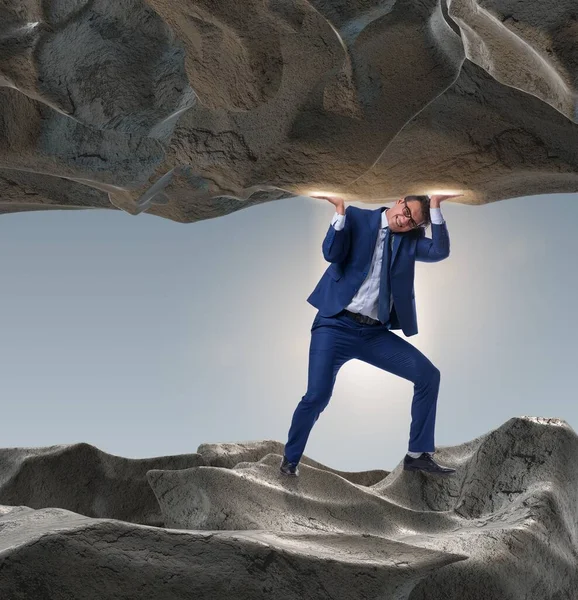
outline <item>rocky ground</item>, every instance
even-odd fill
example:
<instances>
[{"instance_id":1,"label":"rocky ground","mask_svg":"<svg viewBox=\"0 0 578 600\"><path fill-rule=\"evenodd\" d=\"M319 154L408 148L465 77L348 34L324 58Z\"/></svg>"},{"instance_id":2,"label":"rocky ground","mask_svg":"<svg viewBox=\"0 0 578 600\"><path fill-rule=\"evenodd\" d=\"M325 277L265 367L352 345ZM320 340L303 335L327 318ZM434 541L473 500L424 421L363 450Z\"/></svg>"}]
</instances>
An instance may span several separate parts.
<instances>
[{"instance_id":1,"label":"rocky ground","mask_svg":"<svg viewBox=\"0 0 578 600\"><path fill-rule=\"evenodd\" d=\"M574 598L578 589L578 501L578 436L563 420L525 417L511 419L494 431L461 445L436 448L436 459L458 471L449 476L403 471L401 462L393 471L339 472L304 457L298 479L279 474L282 445L274 441L201 445L195 454L146 459L128 459L107 454L87 444L41 448L9 448L0 450L0 597L12 600L66 599L123 600L141 599L180 600L197 598L306 600L384 600L537 600Z\"/></svg>"}]
</instances>

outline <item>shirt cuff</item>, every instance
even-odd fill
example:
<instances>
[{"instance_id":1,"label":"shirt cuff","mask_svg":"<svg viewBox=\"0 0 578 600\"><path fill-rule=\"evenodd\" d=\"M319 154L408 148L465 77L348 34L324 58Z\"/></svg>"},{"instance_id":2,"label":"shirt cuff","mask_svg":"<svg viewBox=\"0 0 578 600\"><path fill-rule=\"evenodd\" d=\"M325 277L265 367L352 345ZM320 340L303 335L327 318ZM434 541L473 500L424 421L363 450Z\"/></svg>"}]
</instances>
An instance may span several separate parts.
<instances>
[{"instance_id":1,"label":"shirt cuff","mask_svg":"<svg viewBox=\"0 0 578 600\"><path fill-rule=\"evenodd\" d=\"M336 211L332 219L331 224L333 226L335 230L339 231L340 230L344 228L346 215L342 215L340 214Z\"/></svg>"},{"instance_id":2,"label":"shirt cuff","mask_svg":"<svg viewBox=\"0 0 578 600\"><path fill-rule=\"evenodd\" d=\"M445 222L442 215L441 210L439 207L433 207L435 208L430 208L430 215L432 224L442 224Z\"/></svg>"}]
</instances>

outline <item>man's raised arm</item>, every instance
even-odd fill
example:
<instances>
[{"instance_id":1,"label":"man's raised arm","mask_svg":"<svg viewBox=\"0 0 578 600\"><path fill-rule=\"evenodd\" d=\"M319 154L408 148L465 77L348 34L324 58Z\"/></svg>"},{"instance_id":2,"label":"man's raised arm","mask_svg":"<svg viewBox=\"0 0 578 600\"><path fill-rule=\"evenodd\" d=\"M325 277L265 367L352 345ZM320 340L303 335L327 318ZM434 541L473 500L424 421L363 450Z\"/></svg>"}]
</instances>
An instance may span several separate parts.
<instances>
[{"instance_id":1,"label":"man's raised arm","mask_svg":"<svg viewBox=\"0 0 578 600\"><path fill-rule=\"evenodd\" d=\"M444 199L460 196L460 195L432 195L430 198L430 210L432 233L432 238L423 237L418 238L415 259L424 262L438 262L448 257L450 253L450 243L448 230L441 212L440 204Z\"/></svg>"},{"instance_id":2,"label":"man's raised arm","mask_svg":"<svg viewBox=\"0 0 578 600\"><path fill-rule=\"evenodd\" d=\"M350 241L350 227L347 226L346 220L346 211L343 199L329 196L314 196L318 198L326 199L336 207L336 211L333 217L327 233L322 244L322 250L325 260L332 263L338 263L344 261L349 251Z\"/></svg>"}]
</instances>

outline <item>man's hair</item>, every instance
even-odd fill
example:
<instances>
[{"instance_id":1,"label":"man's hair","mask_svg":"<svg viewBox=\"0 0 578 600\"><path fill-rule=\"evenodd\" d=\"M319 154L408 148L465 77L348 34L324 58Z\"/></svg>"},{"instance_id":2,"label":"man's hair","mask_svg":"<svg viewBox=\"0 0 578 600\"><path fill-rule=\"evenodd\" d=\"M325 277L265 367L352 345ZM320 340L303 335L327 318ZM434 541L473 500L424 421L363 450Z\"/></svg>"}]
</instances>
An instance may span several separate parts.
<instances>
[{"instance_id":1,"label":"man's hair","mask_svg":"<svg viewBox=\"0 0 578 600\"><path fill-rule=\"evenodd\" d=\"M425 195L409 195L404 197L405 202L414 201L418 201L420 204L421 211L423 218L423 223L421 227L425 228L430 225L431 221L430 210L430 200L429 196Z\"/></svg>"}]
</instances>

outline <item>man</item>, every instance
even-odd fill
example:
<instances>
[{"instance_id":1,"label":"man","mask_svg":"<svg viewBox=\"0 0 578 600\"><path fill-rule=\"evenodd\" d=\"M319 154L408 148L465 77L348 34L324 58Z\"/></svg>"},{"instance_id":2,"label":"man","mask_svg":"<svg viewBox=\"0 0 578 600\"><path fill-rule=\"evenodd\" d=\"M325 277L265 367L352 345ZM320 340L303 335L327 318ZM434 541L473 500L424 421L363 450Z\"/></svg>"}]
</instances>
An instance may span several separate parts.
<instances>
[{"instance_id":1,"label":"man","mask_svg":"<svg viewBox=\"0 0 578 600\"><path fill-rule=\"evenodd\" d=\"M337 208L322 246L324 258L331 263L307 300L318 309L311 330L307 391L294 412L280 469L282 474L297 476L299 463L312 427L330 400L338 370L348 360L356 358L404 378L414 383L408 453L404 458L404 470L417 470L440 474L452 473L456 470L439 465L433 460L435 417L441 373L420 351L392 331L400 328L407 338L418 333L413 284L415 261L438 262L448 257L450 248L448 231L439 204L444 200L459 195L408 196L399 199L392 208L384 207L372 210L348 206L346 211L343 199L319 195ZM431 223L432 238L425 237L425 227Z\"/></svg>"}]
</instances>

